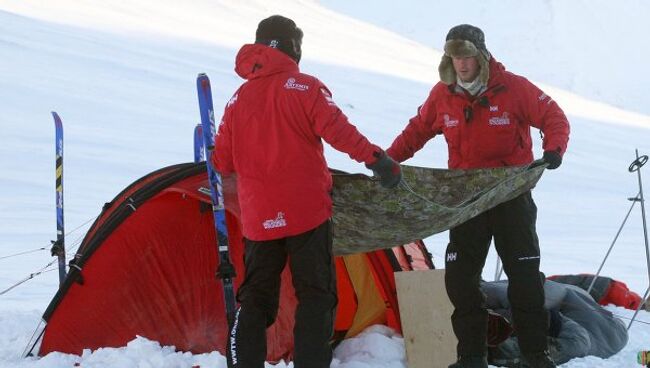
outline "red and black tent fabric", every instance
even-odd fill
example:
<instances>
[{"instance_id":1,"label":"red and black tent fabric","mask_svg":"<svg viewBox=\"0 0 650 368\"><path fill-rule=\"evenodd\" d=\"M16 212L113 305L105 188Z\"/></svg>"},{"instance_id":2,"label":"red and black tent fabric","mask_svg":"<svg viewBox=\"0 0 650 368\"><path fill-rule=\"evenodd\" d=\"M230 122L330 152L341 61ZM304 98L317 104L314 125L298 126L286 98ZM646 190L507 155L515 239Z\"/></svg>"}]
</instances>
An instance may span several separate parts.
<instances>
[{"instance_id":1,"label":"red and black tent fabric","mask_svg":"<svg viewBox=\"0 0 650 368\"><path fill-rule=\"evenodd\" d=\"M221 282L215 275L218 259L205 163L187 163L167 167L146 175L125 189L106 205L86 235L70 267L68 276L44 313L45 326L38 351L40 356L54 351L79 354L85 349L124 346L138 335L167 345L174 345L177 350L201 353L217 350L224 354L227 327ZM336 258L339 301L335 330L335 340L353 336L371 324L384 324L401 331L393 272L434 268L431 259L422 241L390 249ZM268 361L291 360L293 344L293 318L296 302L287 267L283 275L280 308L277 320L268 330ZM239 212L233 183L226 180L224 184L231 257L239 277L234 278L236 287L241 283L243 272L243 241L238 218Z\"/></svg>"}]
</instances>

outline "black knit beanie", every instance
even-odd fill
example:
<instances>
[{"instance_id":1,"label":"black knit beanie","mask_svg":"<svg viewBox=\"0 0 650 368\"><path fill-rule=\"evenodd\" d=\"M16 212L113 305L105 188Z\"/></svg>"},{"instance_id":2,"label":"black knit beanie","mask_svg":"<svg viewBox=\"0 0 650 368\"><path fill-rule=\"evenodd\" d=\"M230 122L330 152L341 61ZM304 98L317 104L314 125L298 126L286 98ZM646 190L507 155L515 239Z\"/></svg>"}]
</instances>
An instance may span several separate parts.
<instances>
[{"instance_id":1,"label":"black knit beanie","mask_svg":"<svg viewBox=\"0 0 650 368\"><path fill-rule=\"evenodd\" d=\"M301 57L301 46L303 34L302 30L297 26L293 20L279 15L273 15L261 21L258 26L256 33L256 38L255 43L259 44L263 44L281 51L289 56L298 63Z\"/></svg>"}]
</instances>

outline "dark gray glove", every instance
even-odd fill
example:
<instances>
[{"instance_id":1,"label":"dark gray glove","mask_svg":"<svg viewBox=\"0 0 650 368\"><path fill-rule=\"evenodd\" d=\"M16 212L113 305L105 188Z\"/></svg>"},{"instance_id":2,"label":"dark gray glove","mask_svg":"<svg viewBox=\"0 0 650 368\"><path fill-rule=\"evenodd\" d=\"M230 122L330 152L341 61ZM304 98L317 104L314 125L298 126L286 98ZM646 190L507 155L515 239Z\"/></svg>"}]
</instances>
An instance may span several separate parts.
<instances>
[{"instance_id":1,"label":"dark gray glove","mask_svg":"<svg viewBox=\"0 0 650 368\"><path fill-rule=\"evenodd\" d=\"M544 152L543 157L544 161L549 164L547 168L547 169L552 170L557 168L561 165L562 161L562 156L556 151L550 151L550 150Z\"/></svg>"},{"instance_id":2,"label":"dark gray glove","mask_svg":"<svg viewBox=\"0 0 650 368\"><path fill-rule=\"evenodd\" d=\"M379 177L382 187L387 188L395 188L400 183L402 176L401 168L399 164L389 156L383 150L374 154L377 159L373 164L367 164L366 167L373 171L374 175Z\"/></svg>"}]
</instances>

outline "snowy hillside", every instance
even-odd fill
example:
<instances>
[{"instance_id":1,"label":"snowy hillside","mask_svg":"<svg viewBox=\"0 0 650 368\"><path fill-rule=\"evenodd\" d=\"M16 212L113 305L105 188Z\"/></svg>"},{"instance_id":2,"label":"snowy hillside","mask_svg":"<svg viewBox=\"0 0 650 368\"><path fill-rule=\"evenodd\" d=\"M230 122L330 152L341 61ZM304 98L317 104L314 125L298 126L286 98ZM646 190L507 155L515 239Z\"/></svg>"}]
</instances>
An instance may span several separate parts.
<instances>
[{"instance_id":1,"label":"snowy hillside","mask_svg":"<svg viewBox=\"0 0 650 368\"><path fill-rule=\"evenodd\" d=\"M252 42L257 21L276 12L293 18L305 33L301 70L321 78L333 92L336 101L365 135L382 146L389 145L425 98L436 79L442 41L450 25L472 21L486 29L489 49L508 67L531 78L560 103L572 122L572 135L562 168L546 173L533 193L539 208L538 228L542 250L542 270L548 274L595 272L630 205L627 198L638 194L637 178L626 170L637 147L642 154L650 154L650 105L645 90L650 83L646 74L625 75L648 59L647 50L635 47L628 59L637 61L614 69L610 55L621 55L620 49L603 54L611 42L649 33L639 14L647 14L648 5L640 1L615 9L631 21L608 27L605 38L585 36L601 32L604 14L615 11L604 3L587 7L595 16L583 18L584 3L531 1L531 22L504 22L506 13L521 16L523 9L504 3L468 7L467 19L432 15L455 11L449 7L419 10L423 2L407 1L397 11L388 0L362 8L339 1L285 0L220 1L192 0L187 2L142 0L136 2L0 0L0 158L0 293L50 262L49 240L55 238L53 126L50 111L56 110L64 121L66 231L83 226L68 237L68 245L77 242L102 205L134 180L163 166L192 160L192 129L199 119L194 82L197 74L204 71L211 77L216 108L218 112L241 82L233 71L234 56L242 43ZM57 355L35 361L18 358L57 287L56 272L48 272L0 296L0 367L67 367L80 358ZM648 284L639 207L633 211L603 273L621 280L642 295ZM83 366L134 366L149 358L152 366L181 366L224 367L223 358L217 355L195 357L171 353L139 339L125 350L108 350L83 357ZM363 365L405 367L401 341L386 331L376 331L353 344L379 360L373 362L342 346L336 355L342 368ZM637 349L649 348L650 324L635 324L628 348L608 361L587 357L565 367L621 367L634 362ZM407 163L417 166L446 167L445 140L436 138ZM346 170L367 173L363 166L328 148L330 166ZM440 266L447 236L443 233L426 241ZM576 41L596 56L588 60L574 56ZM565 57L540 62L553 48ZM485 278L493 278L493 255L486 266ZM39 248L44 249L10 259L1 257ZM650 167L644 167L644 179L650 189ZM613 308L614 313L630 318L630 312ZM572 33L568 24L583 24ZM640 318L650 323L650 315L643 312ZM504 17L488 16L490 8ZM564 42L563 33L575 38ZM536 156L542 155L537 141Z\"/></svg>"},{"instance_id":2,"label":"snowy hillside","mask_svg":"<svg viewBox=\"0 0 650 368\"><path fill-rule=\"evenodd\" d=\"M418 0L404 0L397 8L392 2L365 0L350 1L340 0L320 0L322 4L332 9L389 29L427 46L441 48L447 31L456 24L469 23L481 27L485 32L488 49L500 60L505 62L513 72L525 74L532 79L577 93L582 96L641 113L650 114L650 97L646 94L649 84L647 76L634 72L636 65L650 58L650 48L638 47L644 43L644 35L650 33L650 24L647 20L650 9L650 3L643 0L629 0L622 2L603 0L575 0L521 1L517 0L489 1L464 0L449 2L429 2Z\"/></svg>"}]
</instances>

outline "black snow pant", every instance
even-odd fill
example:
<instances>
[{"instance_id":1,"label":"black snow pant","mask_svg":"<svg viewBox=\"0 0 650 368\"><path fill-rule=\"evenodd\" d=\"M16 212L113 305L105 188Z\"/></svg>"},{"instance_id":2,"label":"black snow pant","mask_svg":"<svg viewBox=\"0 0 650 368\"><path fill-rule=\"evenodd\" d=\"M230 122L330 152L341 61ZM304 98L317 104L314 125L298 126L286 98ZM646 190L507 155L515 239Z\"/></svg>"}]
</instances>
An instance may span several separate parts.
<instances>
[{"instance_id":1,"label":"black snow pant","mask_svg":"<svg viewBox=\"0 0 650 368\"><path fill-rule=\"evenodd\" d=\"M511 305L514 325L522 353L527 356L547 349L548 313L544 306L543 274L539 273L540 255L539 244L535 226L537 209L529 191L514 199L499 205L450 230L450 241L446 253L446 267L445 280L447 293L454 307L454 311L451 318L454 331L458 341L457 352L459 356L486 355L487 313L484 305L486 296L478 289L482 272L492 238L509 280L508 297Z\"/></svg>"},{"instance_id":2,"label":"black snow pant","mask_svg":"<svg viewBox=\"0 0 650 368\"><path fill-rule=\"evenodd\" d=\"M228 341L227 356L235 368L263 368L267 352L266 329L275 322L279 305L281 274L288 260L298 304L295 315L294 338L294 368L329 368L332 358L332 352L329 342L333 333L334 317L337 299L334 257L332 253L332 222L328 220L316 228L295 236L267 241L245 241L245 277L236 297L240 303Z\"/></svg>"}]
</instances>

